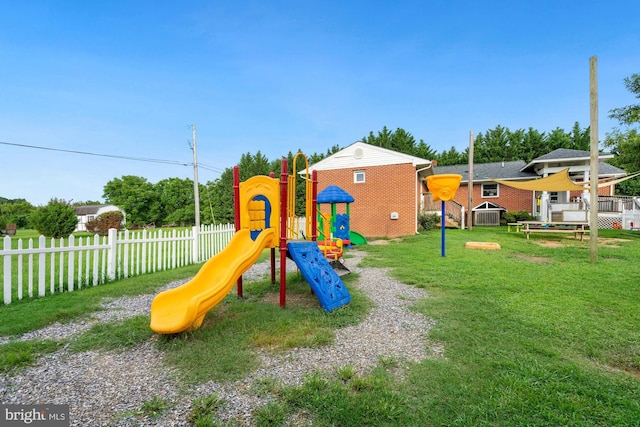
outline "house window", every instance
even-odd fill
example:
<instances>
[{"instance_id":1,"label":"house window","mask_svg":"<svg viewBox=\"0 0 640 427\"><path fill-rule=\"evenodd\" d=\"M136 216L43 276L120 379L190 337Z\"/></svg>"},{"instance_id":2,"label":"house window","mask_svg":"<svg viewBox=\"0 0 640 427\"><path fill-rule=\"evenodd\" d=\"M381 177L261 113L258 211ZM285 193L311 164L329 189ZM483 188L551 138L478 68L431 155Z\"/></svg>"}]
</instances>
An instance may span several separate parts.
<instances>
[{"instance_id":1,"label":"house window","mask_svg":"<svg viewBox=\"0 0 640 427\"><path fill-rule=\"evenodd\" d=\"M94 216L92 215L88 215L87 217L87 221L92 221L94 220Z\"/></svg>"},{"instance_id":2,"label":"house window","mask_svg":"<svg viewBox=\"0 0 640 427\"><path fill-rule=\"evenodd\" d=\"M496 183L489 183L485 184L482 184L482 197L486 198L491 197L498 197L498 184Z\"/></svg>"},{"instance_id":3,"label":"house window","mask_svg":"<svg viewBox=\"0 0 640 427\"><path fill-rule=\"evenodd\" d=\"M357 171L354 171L354 183L364 183L365 181L365 171L361 170Z\"/></svg>"}]
</instances>

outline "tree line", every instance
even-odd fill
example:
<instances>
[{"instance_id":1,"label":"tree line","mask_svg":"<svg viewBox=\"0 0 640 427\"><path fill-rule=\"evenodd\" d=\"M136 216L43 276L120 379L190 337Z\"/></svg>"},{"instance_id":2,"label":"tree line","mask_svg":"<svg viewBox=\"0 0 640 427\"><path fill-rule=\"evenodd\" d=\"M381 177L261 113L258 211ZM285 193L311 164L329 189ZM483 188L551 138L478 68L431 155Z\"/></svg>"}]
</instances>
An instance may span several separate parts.
<instances>
[{"instance_id":1,"label":"tree line","mask_svg":"<svg viewBox=\"0 0 640 427\"><path fill-rule=\"evenodd\" d=\"M527 130L519 129L514 131L500 125L483 133L479 133L474 139L474 162L478 163L523 160L527 163L533 159L559 148L590 150L590 127L581 128L577 121L571 131L567 132L561 128L557 128L550 132L541 132L532 128ZM398 129L392 132L386 126L376 136L372 132L361 141L429 160L434 160L441 166L463 164L468 163L469 153L469 148L459 151L453 146L448 150L437 153L423 141L416 142L414 137L403 129Z\"/></svg>"},{"instance_id":2,"label":"tree line","mask_svg":"<svg viewBox=\"0 0 640 427\"><path fill-rule=\"evenodd\" d=\"M127 226L134 228L152 224L156 226L176 225L180 226L193 225L195 220L194 184L192 179L168 178L153 184L143 177L128 175L112 179L104 186L103 197L106 203L117 205L127 213ZM582 128L577 121L569 132L559 128L547 132L541 132L532 128L512 130L500 125L476 135L474 145L474 163L522 160L526 162L559 148L564 148L589 151L590 147L590 127ZM640 103L611 110L609 116L619 121L620 127L607 134L601 145L615 156L610 163L629 172L640 171ZM440 166L468 163L469 147L459 152L454 146L439 153L422 140L416 141L412 134L401 128L391 131L386 126L377 133L371 132L362 138L363 142L422 158L437 161ZM229 223L234 221L233 184L233 168L226 168L218 179L199 185L201 219L202 223ZM19 228L35 228L38 209L24 199L8 199L0 197L0 229L4 229L7 223L16 223ZM272 173L278 178L281 170L281 159L270 160L259 151L255 154L249 153L243 154L238 163L241 182L255 175L268 175ZM617 185L618 194L640 196L640 179L633 179ZM636 98L640 98L640 74L634 74L624 80L625 86ZM342 148L335 144L324 153L315 153L307 156L310 166ZM297 185L297 214L302 215L304 192L303 178L297 177L301 184ZM290 175L293 170L294 153L290 152L286 155ZM297 171L305 170L303 159L298 158ZM58 209L61 200L53 199L49 202ZM93 201L86 201L75 205L100 203Z\"/></svg>"}]
</instances>

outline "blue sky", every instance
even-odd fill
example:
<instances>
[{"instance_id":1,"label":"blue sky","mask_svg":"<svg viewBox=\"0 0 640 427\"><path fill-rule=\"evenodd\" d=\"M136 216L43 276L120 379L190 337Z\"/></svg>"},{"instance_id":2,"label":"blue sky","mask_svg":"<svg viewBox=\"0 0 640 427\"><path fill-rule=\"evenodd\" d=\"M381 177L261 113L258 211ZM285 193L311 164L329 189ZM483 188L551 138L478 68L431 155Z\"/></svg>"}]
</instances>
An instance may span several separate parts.
<instances>
[{"instance_id":1,"label":"blue sky","mask_svg":"<svg viewBox=\"0 0 640 427\"><path fill-rule=\"evenodd\" d=\"M324 152L333 145L346 146L383 127L404 129L439 152L454 146L461 152L468 146L469 132L480 133L499 125L512 129L569 130L577 120L583 128L589 125L589 57L598 56L600 138L618 124L607 118L608 111L637 101L624 87L622 79L640 71L640 34L637 23L637 3L632 1L348 1L70 1L0 1L0 142L141 158L165 159L187 164L193 162L190 124L197 124L198 160L210 168L199 170L199 182L214 181L223 169L234 165L244 153L260 151L272 160L300 149L307 154ZM125 174L141 176L154 183L169 177L193 178L193 167L81 155L0 144L1 197L24 198L37 206L54 197L77 201L101 200L104 184Z\"/></svg>"}]
</instances>

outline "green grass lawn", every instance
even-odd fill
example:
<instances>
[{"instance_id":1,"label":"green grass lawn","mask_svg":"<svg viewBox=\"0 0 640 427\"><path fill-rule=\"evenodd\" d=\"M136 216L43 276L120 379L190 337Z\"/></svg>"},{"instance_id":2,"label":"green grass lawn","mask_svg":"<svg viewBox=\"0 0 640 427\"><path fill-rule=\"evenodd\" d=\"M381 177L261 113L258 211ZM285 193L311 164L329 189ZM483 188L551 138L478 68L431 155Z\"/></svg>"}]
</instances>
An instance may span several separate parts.
<instances>
[{"instance_id":1,"label":"green grass lawn","mask_svg":"<svg viewBox=\"0 0 640 427\"><path fill-rule=\"evenodd\" d=\"M507 233L505 228L475 228L471 231L447 229L445 258L440 256L440 230L382 244L365 246L365 266L390 267L393 275L403 283L424 288L431 297L416 302L413 309L438 322L427 338L445 349L442 357L422 361L399 373L392 360L384 361L369 375L361 378L346 368L330 376L312 375L300 387L282 387L266 381L261 392L273 394L273 402L255 412L256 425L286 425L287 416L303 413L318 426L514 426L640 426L640 240L625 236L623 231L601 230L597 264L589 262L589 242L560 236L532 235L529 241L520 233ZM328 315L321 309L303 281L292 275L287 295L298 302L282 310L272 301L278 289L266 282L245 283L245 301L230 295L207 316L201 330L156 340L159 347L187 382L230 381L244 377L256 364L256 349L278 350L305 346L317 348L332 342L334 329L361 321L370 306L365 296L353 290L353 275L345 281L352 291L353 303ZM86 316L105 296L142 293L181 275L192 275L197 267L140 277L81 291L0 308L0 336L40 327L49 322ZM92 348L126 348L152 338L146 315L117 324L97 326L69 344L76 352ZM58 348L51 342L10 343L0 347L0 370L8 371L32 362L38 355ZM219 403L214 397L194 403L193 420L215 420L215 408ZM501 250L464 249L465 241L500 242ZM25 327L6 326L22 323L32 316ZM213 365L202 362L212 358L220 362Z\"/></svg>"},{"instance_id":2,"label":"green grass lawn","mask_svg":"<svg viewBox=\"0 0 640 427\"><path fill-rule=\"evenodd\" d=\"M406 239L403 243L369 248L368 265L394 266L394 275L403 281L425 287L433 297L420 302L415 309L439 321L429 338L444 345L445 358L433 361L426 361L416 368L410 380L396 385L404 396L414 401L424 414L417 417L430 425L637 425L640 421L640 383L637 378L640 367L640 266L637 262L640 246L637 240L603 242L596 265L589 262L589 242L567 238L532 235L529 242L520 234L488 229L474 229L472 233L455 230L447 233L447 257L438 257L440 242L419 236ZM464 241L498 241L503 249L494 251L464 249ZM601 230L600 238L625 237L619 232Z\"/></svg>"}]
</instances>

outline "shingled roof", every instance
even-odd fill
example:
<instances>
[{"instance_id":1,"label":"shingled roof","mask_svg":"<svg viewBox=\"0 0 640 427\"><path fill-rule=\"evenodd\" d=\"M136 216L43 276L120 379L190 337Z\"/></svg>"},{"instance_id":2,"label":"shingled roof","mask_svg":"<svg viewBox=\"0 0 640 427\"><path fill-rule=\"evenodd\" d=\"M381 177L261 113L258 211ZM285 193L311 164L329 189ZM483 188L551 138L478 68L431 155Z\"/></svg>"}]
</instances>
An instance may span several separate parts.
<instances>
[{"instance_id":1,"label":"shingled roof","mask_svg":"<svg viewBox=\"0 0 640 427\"><path fill-rule=\"evenodd\" d=\"M86 205L78 206L74 207L74 208L76 215L93 215L97 213L99 209L105 206L108 206L105 204L102 204L98 205Z\"/></svg>"},{"instance_id":2,"label":"shingled roof","mask_svg":"<svg viewBox=\"0 0 640 427\"><path fill-rule=\"evenodd\" d=\"M533 172L526 172L522 171L525 165L525 161L520 160L516 161L500 162L473 164L473 181L487 181L493 179L524 179L534 179L539 177ZM437 166L434 171L436 175L443 174L457 174L462 175L462 182L468 182L469 178L469 168L467 164L462 165L442 166Z\"/></svg>"},{"instance_id":3,"label":"shingled roof","mask_svg":"<svg viewBox=\"0 0 640 427\"><path fill-rule=\"evenodd\" d=\"M488 181L492 179L511 180L527 180L541 178L534 170L536 164L555 162L587 161L591 158L589 151L560 148L536 158L527 164L523 160L487 163L476 163L473 165L474 171L474 181ZM598 167L600 176L616 176L625 174L624 170L602 161L614 157L607 153L599 153L600 162ZM469 168L467 164L462 165L442 166L435 167L434 174L458 174L462 175L462 182L468 182L468 172Z\"/></svg>"},{"instance_id":4,"label":"shingled roof","mask_svg":"<svg viewBox=\"0 0 640 427\"><path fill-rule=\"evenodd\" d=\"M532 162L555 160L582 159L590 159L590 153L589 151L570 149L562 148L558 148L558 149L538 157L532 160Z\"/></svg>"}]
</instances>

